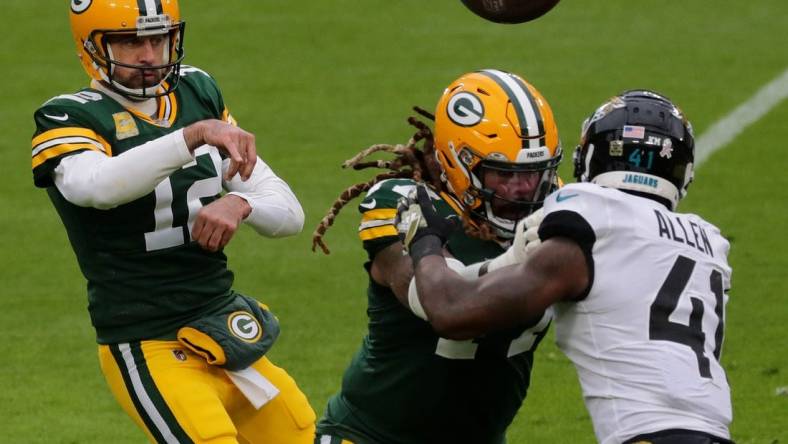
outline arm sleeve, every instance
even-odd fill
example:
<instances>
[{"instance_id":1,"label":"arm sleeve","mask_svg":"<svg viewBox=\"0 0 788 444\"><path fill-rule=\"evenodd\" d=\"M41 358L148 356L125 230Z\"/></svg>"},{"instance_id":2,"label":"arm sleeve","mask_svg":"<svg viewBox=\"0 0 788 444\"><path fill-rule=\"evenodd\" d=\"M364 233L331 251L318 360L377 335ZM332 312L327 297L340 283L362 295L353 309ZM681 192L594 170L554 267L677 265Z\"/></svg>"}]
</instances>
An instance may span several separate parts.
<instances>
[{"instance_id":1,"label":"arm sleeve","mask_svg":"<svg viewBox=\"0 0 788 444\"><path fill-rule=\"evenodd\" d=\"M252 209L245 222L251 226L260 234L267 237L283 237L297 234L302 230L304 223L304 212L298 200L286 182L277 176L266 163L258 157L255 167L249 179L244 182L237 173L230 181L223 183L228 192L243 198L248 202ZM226 158L223 162L223 173L229 166L230 160Z\"/></svg>"},{"instance_id":2,"label":"arm sleeve","mask_svg":"<svg viewBox=\"0 0 788 444\"><path fill-rule=\"evenodd\" d=\"M139 198L149 193L163 180L180 167L194 160L193 154L188 150L183 135L183 130L179 130L129 150L115 157L109 157L101 152L85 151L62 159L53 172L54 184L68 201L78 206L102 209L110 209Z\"/></svg>"}]
</instances>

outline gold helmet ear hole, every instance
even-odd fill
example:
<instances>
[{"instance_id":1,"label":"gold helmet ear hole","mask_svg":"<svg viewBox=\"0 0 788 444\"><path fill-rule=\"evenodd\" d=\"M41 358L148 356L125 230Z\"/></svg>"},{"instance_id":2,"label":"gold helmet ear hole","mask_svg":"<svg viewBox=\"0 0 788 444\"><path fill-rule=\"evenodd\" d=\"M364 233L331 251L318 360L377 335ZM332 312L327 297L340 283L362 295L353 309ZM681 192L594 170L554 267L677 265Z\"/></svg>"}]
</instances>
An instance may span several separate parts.
<instances>
[{"instance_id":1,"label":"gold helmet ear hole","mask_svg":"<svg viewBox=\"0 0 788 444\"><path fill-rule=\"evenodd\" d=\"M474 158L473 154L466 148L465 148L460 151L459 156L460 159L464 164L469 165L473 162Z\"/></svg>"},{"instance_id":2,"label":"gold helmet ear hole","mask_svg":"<svg viewBox=\"0 0 788 444\"><path fill-rule=\"evenodd\" d=\"M468 192L466 192L463 197L463 201L465 205L469 207L473 205L475 201L475 197Z\"/></svg>"}]
</instances>

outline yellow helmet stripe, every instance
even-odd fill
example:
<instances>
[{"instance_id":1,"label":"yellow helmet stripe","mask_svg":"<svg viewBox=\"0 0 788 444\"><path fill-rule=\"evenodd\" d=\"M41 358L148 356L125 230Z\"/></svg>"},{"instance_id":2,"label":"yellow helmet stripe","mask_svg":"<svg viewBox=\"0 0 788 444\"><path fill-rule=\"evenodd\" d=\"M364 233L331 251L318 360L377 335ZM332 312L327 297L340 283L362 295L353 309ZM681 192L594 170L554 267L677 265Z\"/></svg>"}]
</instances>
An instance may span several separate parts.
<instances>
[{"instance_id":1,"label":"yellow helmet stripe","mask_svg":"<svg viewBox=\"0 0 788 444\"><path fill-rule=\"evenodd\" d=\"M497 70L488 69L479 72L496 82L506 94L513 106L515 110L523 139L523 148L537 148L543 145L541 138L544 133L544 128L539 111L537 107L534 99L527 87L515 76L505 72Z\"/></svg>"}]
</instances>

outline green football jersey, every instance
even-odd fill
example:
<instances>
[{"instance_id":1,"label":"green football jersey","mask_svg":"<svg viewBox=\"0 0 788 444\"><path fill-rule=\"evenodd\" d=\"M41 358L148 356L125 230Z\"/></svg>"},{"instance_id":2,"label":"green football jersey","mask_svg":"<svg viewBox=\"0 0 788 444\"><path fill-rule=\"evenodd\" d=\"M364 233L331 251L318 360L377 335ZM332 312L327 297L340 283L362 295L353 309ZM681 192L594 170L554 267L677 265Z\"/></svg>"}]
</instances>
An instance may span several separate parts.
<instances>
[{"instance_id":1,"label":"green football jersey","mask_svg":"<svg viewBox=\"0 0 788 444\"><path fill-rule=\"evenodd\" d=\"M439 337L427 322L417 317L399 301L389 288L378 285L370 276L368 291L368 333L344 375L340 392L330 399L324 416L318 424L318 433L341 437L357 444L428 444L453 443L496 444L505 442L505 431L524 400L529 385L534 351L548 328L551 318L549 313L529 324L466 341L455 341ZM398 239L394 221L398 199L409 194L416 184L410 179L390 179L375 185L358 207L362 217L359 233L370 260L365 266L367 270L378 252ZM499 255L504 250L497 242L477 240L459 232L446 244L451 253L466 265ZM439 213L446 215L454 211L446 200L433 193L433 202Z\"/></svg>"},{"instance_id":2,"label":"green football jersey","mask_svg":"<svg viewBox=\"0 0 788 444\"><path fill-rule=\"evenodd\" d=\"M145 196L108 210L77 206L67 201L53 183L52 172L64 157L87 150L94 150L115 156L203 119L221 119L232 122L216 83L208 74L194 67L182 66L180 83L176 91L160 98L158 114L155 119L125 108L111 97L98 90L87 88L73 94L60 95L48 101L35 112L36 131L33 140L32 164L35 185L46 189L63 223L87 284L90 317L97 333L97 341L103 344L171 337L180 326L222 306L229 301L233 276L223 252L211 253L199 247L190 237L191 225L199 209L219 197L221 192L221 156L216 148L204 146L195 150L196 160L176 171Z\"/></svg>"}]
</instances>

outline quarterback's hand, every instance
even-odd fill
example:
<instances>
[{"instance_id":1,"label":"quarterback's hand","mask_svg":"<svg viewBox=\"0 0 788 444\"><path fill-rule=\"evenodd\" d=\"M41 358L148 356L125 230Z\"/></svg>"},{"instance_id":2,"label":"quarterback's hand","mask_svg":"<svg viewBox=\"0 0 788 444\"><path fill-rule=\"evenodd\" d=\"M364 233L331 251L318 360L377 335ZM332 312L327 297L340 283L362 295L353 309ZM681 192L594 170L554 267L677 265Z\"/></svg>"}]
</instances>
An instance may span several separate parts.
<instances>
[{"instance_id":1,"label":"quarterback's hand","mask_svg":"<svg viewBox=\"0 0 788 444\"><path fill-rule=\"evenodd\" d=\"M205 250L215 252L227 245L243 220L251 211L251 206L242 198L233 194L228 194L201 208L197 215L191 232L192 238Z\"/></svg>"},{"instance_id":2,"label":"quarterback's hand","mask_svg":"<svg viewBox=\"0 0 788 444\"><path fill-rule=\"evenodd\" d=\"M527 256L542 243L538 235L538 229L544 216L544 210L540 209L527 217L519 221L515 228L515 236L512 244L509 249L502 254L491 261L487 268L489 272L499 268L524 262Z\"/></svg>"},{"instance_id":3,"label":"quarterback's hand","mask_svg":"<svg viewBox=\"0 0 788 444\"><path fill-rule=\"evenodd\" d=\"M250 176L257 160L257 155L254 135L240 128L220 120L211 119L197 122L185 128L183 133L188 149L192 151L205 144L214 146L228 156L230 160L230 164L224 178L227 182L238 173L245 182Z\"/></svg>"},{"instance_id":4,"label":"quarterback's hand","mask_svg":"<svg viewBox=\"0 0 788 444\"><path fill-rule=\"evenodd\" d=\"M444 218L435 210L425 185L418 185L408 198L400 199L395 223L402 241L404 251L408 253L416 260L425 255L419 253L432 254L432 249L428 252L415 248L419 243L442 246L446 241L461 225L459 218L455 214Z\"/></svg>"}]
</instances>

